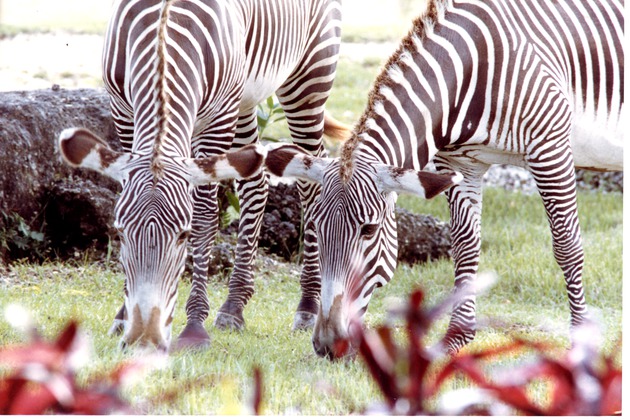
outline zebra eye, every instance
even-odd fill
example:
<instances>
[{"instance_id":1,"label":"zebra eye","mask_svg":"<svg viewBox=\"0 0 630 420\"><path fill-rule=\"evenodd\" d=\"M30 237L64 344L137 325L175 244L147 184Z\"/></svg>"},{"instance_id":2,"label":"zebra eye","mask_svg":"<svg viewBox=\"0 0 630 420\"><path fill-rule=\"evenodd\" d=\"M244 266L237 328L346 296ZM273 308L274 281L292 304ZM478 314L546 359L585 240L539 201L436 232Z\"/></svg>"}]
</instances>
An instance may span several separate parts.
<instances>
[{"instance_id":1,"label":"zebra eye","mask_svg":"<svg viewBox=\"0 0 630 420\"><path fill-rule=\"evenodd\" d=\"M177 245L181 245L186 242L190 235L191 231L189 230L183 230L179 235L177 241Z\"/></svg>"},{"instance_id":2,"label":"zebra eye","mask_svg":"<svg viewBox=\"0 0 630 420\"><path fill-rule=\"evenodd\" d=\"M371 237L372 236L376 233L378 229L378 225L376 224L364 224L361 228L361 233L360 231L361 236L367 237Z\"/></svg>"}]
</instances>

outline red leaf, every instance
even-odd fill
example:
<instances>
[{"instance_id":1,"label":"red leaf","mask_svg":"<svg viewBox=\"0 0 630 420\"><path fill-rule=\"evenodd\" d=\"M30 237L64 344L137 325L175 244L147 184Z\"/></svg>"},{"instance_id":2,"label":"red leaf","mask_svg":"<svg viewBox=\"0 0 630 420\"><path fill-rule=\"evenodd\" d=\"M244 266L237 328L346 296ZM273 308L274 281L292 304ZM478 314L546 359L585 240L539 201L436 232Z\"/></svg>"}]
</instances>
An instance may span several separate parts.
<instances>
[{"instance_id":1,"label":"red leaf","mask_svg":"<svg viewBox=\"0 0 630 420\"><path fill-rule=\"evenodd\" d=\"M121 399L118 396L112 389L108 391L100 391L96 392L92 391L79 391L75 396L75 403L68 412L73 414L82 415L98 415L121 414L129 414L130 410L126 403Z\"/></svg>"},{"instance_id":2,"label":"red leaf","mask_svg":"<svg viewBox=\"0 0 630 420\"><path fill-rule=\"evenodd\" d=\"M622 371L614 370L609 372L608 372L601 382L603 395L601 396L600 415L608 416L616 414L621 412L622 390Z\"/></svg>"},{"instance_id":3,"label":"red leaf","mask_svg":"<svg viewBox=\"0 0 630 420\"><path fill-rule=\"evenodd\" d=\"M59 361L63 358L63 354L48 344L46 343L40 342L25 346L18 346L10 347L0 350L0 364L5 365L14 365L21 366L28 363L38 363L48 367L55 367L59 365Z\"/></svg>"},{"instance_id":4,"label":"red leaf","mask_svg":"<svg viewBox=\"0 0 630 420\"><path fill-rule=\"evenodd\" d=\"M382 344L375 338L379 336L372 335L373 339L370 340L368 336L363 336L360 342L359 348L359 352L368 368L373 378L381 390L388 405L393 408L400 396L400 391L397 385L396 378L391 370L391 366L386 369L375 355L375 350L381 353L386 353L385 349L377 349Z\"/></svg>"},{"instance_id":5,"label":"red leaf","mask_svg":"<svg viewBox=\"0 0 630 420\"><path fill-rule=\"evenodd\" d=\"M254 396L252 406L253 404L253 410L256 415L260 415L261 413L262 398L263 392L263 387L262 372L257 366L254 370Z\"/></svg>"},{"instance_id":6,"label":"red leaf","mask_svg":"<svg viewBox=\"0 0 630 420\"><path fill-rule=\"evenodd\" d=\"M57 399L48 388L40 384L30 382L25 384L16 384L19 388L19 392L14 394L8 410L7 414L12 415L36 415L43 414L48 410L58 405ZM17 382L22 382L22 380L17 380Z\"/></svg>"},{"instance_id":7,"label":"red leaf","mask_svg":"<svg viewBox=\"0 0 630 420\"><path fill-rule=\"evenodd\" d=\"M76 321L71 321L66 327L63 332L60 333L55 344L56 348L65 353L69 352L72 346L77 335L78 329L78 325Z\"/></svg>"}]
</instances>

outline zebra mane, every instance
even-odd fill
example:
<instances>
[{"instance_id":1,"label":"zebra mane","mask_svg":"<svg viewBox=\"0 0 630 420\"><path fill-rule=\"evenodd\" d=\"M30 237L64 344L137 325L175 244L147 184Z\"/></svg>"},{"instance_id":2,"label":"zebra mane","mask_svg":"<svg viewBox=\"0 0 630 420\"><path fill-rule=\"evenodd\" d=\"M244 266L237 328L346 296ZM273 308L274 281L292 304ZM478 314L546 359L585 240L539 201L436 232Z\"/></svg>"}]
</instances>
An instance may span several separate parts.
<instances>
[{"instance_id":1,"label":"zebra mane","mask_svg":"<svg viewBox=\"0 0 630 420\"><path fill-rule=\"evenodd\" d=\"M166 35L167 27L169 16L169 10L173 0L163 0L159 26L158 30L156 75L157 83L156 89L157 93L158 108L157 113L158 132L154 144L150 167L155 180L161 179L163 174L163 165L161 161L163 139L166 138L169 114L168 108L169 100L167 92L167 83L166 70L167 66Z\"/></svg>"},{"instance_id":2,"label":"zebra mane","mask_svg":"<svg viewBox=\"0 0 630 420\"><path fill-rule=\"evenodd\" d=\"M340 155L340 177L343 183L347 183L352 175L354 152L362 141L360 134L367 132L376 114L375 109L385 99L380 89L390 87L394 84L389 71L397 68L403 54L416 49L416 40L424 38L433 31L433 27L443 16L445 12L452 4L452 0L428 0L425 12L414 20L412 28L409 32L401 41L398 48L385 64L382 71L376 79L368 96L368 106L356 125L350 138L342 145Z\"/></svg>"}]
</instances>

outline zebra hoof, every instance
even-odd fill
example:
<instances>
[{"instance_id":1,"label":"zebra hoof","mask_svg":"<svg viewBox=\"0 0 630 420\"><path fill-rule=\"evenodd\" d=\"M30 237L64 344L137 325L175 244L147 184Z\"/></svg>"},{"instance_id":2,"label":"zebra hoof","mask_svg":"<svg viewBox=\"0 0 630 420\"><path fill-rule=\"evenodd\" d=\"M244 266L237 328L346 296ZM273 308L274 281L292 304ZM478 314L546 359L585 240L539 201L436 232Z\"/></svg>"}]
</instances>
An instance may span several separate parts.
<instances>
[{"instance_id":1,"label":"zebra hoof","mask_svg":"<svg viewBox=\"0 0 630 420\"><path fill-rule=\"evenodd\" d=\"M126 321L119 319L115 319L112 325L108 331L108 335L111 336L121 336L124 331L124 322Z\"/></svg>"},{"instance_id":2,"label":"zebra hoof","mask_svg":"<svg viewBox=\"0 0 630 420\"><path fill-rule=\"evenodd\" d=\"M292 328L292 331L307 330L311 330L314 326L317 315L307 312L297 311L294 316L294 320Z\"/></svg>"},{"instance_id":3,"label":"zebra hoof","mask_svg":"<svg viewBox=\"0 0 630 420\"><path fill-rule=\"evenodd\" d=\"M198 322L192 322L187 324L174 345L174 350L193 349L204 349L210 346L211 340L202 323Z\"/></svg>"},{"instance_id":4,"label":"zebra hoof","mask_svg":"<svg viewBox=\"0 0 630 420\"><path fill-rule=\"evenodd\" d=\"M220 330L233 330L240 331L244 329L245 325L244 318L240 317L230 314L222 312L218 312L217 316L214 322L215 327Z\"/></svg>"}]
</instances>

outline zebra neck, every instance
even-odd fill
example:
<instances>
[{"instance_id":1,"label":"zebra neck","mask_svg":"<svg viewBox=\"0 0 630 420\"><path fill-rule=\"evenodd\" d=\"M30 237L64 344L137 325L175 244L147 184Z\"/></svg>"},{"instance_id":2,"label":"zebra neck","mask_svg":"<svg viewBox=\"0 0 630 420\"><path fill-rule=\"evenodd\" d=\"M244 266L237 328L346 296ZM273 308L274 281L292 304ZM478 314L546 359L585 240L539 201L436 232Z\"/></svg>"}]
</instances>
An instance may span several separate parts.
<instances>
[{"instance_id":1,"label":"zebra neck","mask_svg":"<svg viewBox=\"0 0 630 420\"><path fill-rule=\"evenodd\" d=\"M463 77L460 73L454 77L453 66L442 66L452 57L445 57L443 45L435 31L445 19L445 10L453 5L447 0L431 0L426 13L415 21L412 29L389 60L376 80L368 100L368 105L357 127L356 136L348 145L352 156L359 155L363 158L410 169L422 169L440 149L448 145L453 137L448 129L450 121L458 111L454 105L461 96L462 85L456 82L455 77ZM458 57L459 65L456 70L467 72L465 58Z\"/></svg>"}]
</instances>

